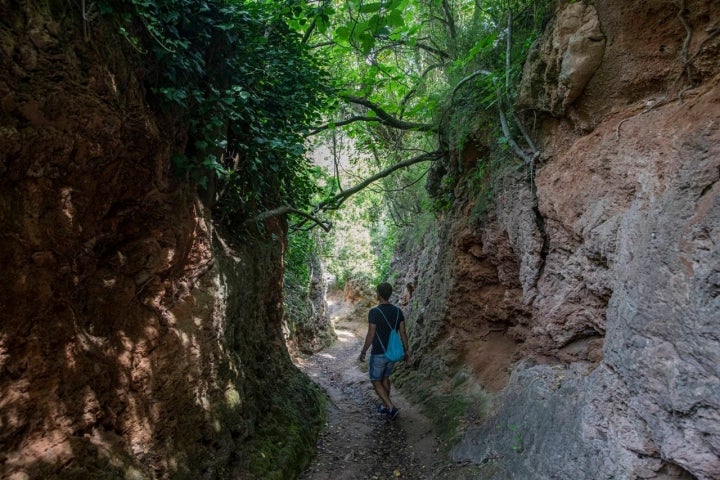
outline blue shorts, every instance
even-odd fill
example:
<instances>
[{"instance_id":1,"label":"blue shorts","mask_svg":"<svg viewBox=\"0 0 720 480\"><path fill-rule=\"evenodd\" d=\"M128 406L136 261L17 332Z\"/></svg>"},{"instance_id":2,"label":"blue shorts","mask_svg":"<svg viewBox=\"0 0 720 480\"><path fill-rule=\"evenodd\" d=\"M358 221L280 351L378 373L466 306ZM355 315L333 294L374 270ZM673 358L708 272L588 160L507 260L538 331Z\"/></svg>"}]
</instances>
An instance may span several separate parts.
<instances>
[{"instance_id":1,"label":"blue shorts","mask_svg":"<svg viewBox=\"0 0 720 480\"><path fill-rule=\"evenodd\" d=\"M369 366L369 376L371 381L380 381L385 377L389 377L392 373L395 362L387 361L384 354L379 355L370 355Z\"/></svg>"}]
</instances>

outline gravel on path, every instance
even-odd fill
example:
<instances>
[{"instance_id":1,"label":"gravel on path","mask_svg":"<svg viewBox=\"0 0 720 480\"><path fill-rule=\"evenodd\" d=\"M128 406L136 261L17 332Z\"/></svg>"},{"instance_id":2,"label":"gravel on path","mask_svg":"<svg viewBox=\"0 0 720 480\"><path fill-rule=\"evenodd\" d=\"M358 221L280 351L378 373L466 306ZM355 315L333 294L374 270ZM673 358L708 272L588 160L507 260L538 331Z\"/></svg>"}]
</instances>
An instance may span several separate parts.
<instances>
[{"instance_id":1,"label":"gravel on path","mask_svg":"<svg viewBox=\"0 0 720 480\"><path fill-rule=\"evenodd\" d=\"M390 421L377 412L379 401L375 395L367 375L367 365L358 361L366 326L365 319L349 316L338 319L334 324L338 338L332 346L314 355L295 358L296 364L316 383L325 390L329 398L326 424L318 440L316 457L299 478L305 480L383 479L450 479L479 478L473 466L451 464L442 454L430 420L404 398L396 388L392 390L392 400L400 409L399 417Z\"/></svg>"}]
</instances>

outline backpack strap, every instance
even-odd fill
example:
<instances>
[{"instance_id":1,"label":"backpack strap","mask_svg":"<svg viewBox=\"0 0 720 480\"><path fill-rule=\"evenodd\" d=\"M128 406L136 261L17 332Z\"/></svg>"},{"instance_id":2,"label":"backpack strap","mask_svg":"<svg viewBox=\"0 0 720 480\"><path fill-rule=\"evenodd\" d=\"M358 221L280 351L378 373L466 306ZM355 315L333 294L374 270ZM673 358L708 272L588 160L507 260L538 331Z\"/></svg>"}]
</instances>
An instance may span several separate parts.
<instances>
[{"instance_id":1,"label":"backpack strap","mask_svg":"<svg viewBox=\"0 0 720 480\"><path fill-rule=\"evenodd\" d=\"M383 350L383 352L386 352L387 350L379 335L379 333L376 328L376 336ZM382 314L382 311L379 312ZM385 319L386 321L387 323L387 319ZM384 318L384 313L383 316Z\"/></svg>"},{"instance_id":2,"label":"backpack strap","mask_svg":"<svg viewBox=\"0 0 720 480\"><path fill-rule=\"evenodd\" d=\"M389 322L386 316L383 312L381 308L377 307L375 307L381 314L385 320L389 328L390 326L391 330L397 330L397 318L396 320L396 324L395 328L392 327ZM398 319L399 317L399 307L398 309Z\"/></svg>"},{"instance_id":3,"label":"backpack strap","mask_svg":"<svg viewBox=\"0 0 720 480\"><path fill-rule=\"evenodd\" d=\"M397 330L397 325L398 327L400 309L398 307L394 307L397 309L396 319L396 323L395 328L392 327L389 322L386 316L383 312L381 308L377 307L373 308L377 309L385 320L388 326L392 330ZM384 352L388 351L387 350L379 335L379 333L376 329L376 335L382 347Z\"/></svg>"}]
</instances>

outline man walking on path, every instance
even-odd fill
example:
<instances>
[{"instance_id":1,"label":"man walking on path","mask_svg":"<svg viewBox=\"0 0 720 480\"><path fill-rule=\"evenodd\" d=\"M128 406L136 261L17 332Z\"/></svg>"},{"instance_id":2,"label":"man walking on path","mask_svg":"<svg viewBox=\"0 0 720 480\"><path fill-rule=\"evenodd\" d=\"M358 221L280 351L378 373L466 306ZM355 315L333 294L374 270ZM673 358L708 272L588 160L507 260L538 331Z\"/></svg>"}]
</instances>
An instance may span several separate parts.
<instances>
[{"instance_id":1,"label":"man walking on path","mask_svg":"<svg viewBox=\"0 0 720 480\"><path fill-rule=\"evenodd\" d=\"M391 330L395 329L399 331L405 353L404 361L409 361L410 357L403 313L400 308L390 304L389 299L393 290L389 283L380 283L377 287L378 305L368 311L368 331L359 358L364 363L367 350L372 346L369 364L369 377L376 393L383 403L379 406L378 411L393 420L398 414L398 409L392 402L390 397L391 389L390 375L396 362L390 361L385 358L385 349L389 342Z\"/></svg>"}]
</instances>

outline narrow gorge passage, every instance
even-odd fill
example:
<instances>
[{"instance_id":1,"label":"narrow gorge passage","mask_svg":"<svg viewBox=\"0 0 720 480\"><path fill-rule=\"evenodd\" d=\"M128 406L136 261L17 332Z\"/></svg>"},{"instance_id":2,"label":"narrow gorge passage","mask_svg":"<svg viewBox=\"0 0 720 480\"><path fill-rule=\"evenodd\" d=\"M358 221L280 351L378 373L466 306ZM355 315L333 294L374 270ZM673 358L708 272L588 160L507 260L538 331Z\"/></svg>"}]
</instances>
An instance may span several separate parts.
<instances>
[{"instance_id":1,"label":"narrow gorge passage","mask_svg":"<svg viewBox=\"0 0 720 480\"><path fill-rule=\"evenodd\" d=\"M296 359L297 366L328 394L327 420L317 445L317 454L305 472L300 476L300 480L347 479L450 479L479 478L471 473L476 467L449 464L442 454L439 441L434 434L432 422L402 396L397 388L393 388L392 397L401 410L397 419L389 421L375 412L378 402L367 376L367 365L359 362L358 357L366 329L366 312L362 309L354 309L352 305L344 303L337 306L332 316L337 338L333 345L314 355Z\"/></svg>"}]
</instances>

